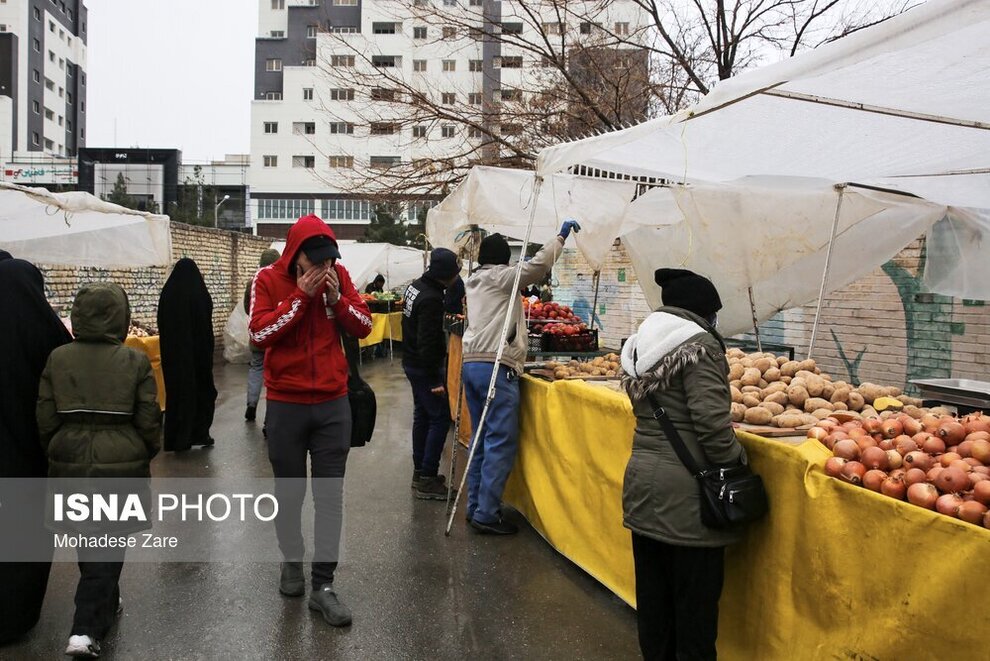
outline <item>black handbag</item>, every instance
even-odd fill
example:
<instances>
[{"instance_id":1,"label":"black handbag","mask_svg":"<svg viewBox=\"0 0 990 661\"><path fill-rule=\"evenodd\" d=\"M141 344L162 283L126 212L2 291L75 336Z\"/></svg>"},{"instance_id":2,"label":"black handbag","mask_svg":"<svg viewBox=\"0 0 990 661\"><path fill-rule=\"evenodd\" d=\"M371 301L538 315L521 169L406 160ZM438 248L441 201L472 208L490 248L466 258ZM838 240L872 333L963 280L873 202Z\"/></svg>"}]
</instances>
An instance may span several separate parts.
<instances>
[{"instance_id":1,"label":"black handbag","mask_svg":"<svg viewBox=\"0 0 990 661\"><path fill-rule=\"evenodd\" d=\"M359 366L360 346L357 338L342 332L342 341L348 364L348 396L351 409L352 426L350 443L350 447L362 447L371 441L373 435L377 413L377 405L375 393L369 384L360 377Z\"/></svg>"},{"instance_id":2,"label":"black handbag","mask_svg":"<svg viewBox=\"0 0 990 661\"><path fill-rule=\"evenodd\" d=\"M706 526L717 529L730 529L737 528L761 518L768 510L768 502L762 479L745 464L704 468L699 467L685 445L682 438L665 411L651 394L649 399L653 409L653 416L660 425L681 462L698 482L701 500L701 519Z\"/></svg>"}]
</instances>

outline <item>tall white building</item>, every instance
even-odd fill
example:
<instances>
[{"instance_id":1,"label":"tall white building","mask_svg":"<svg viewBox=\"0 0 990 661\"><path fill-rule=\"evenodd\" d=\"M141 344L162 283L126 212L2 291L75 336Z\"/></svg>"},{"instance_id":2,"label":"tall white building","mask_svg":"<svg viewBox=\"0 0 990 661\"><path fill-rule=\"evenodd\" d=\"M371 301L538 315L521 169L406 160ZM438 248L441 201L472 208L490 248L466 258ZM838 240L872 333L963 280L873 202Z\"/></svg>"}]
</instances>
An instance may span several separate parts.
<instances>
[{"instance_id":1,"label":"tall white building","mask_svg":"<svg viewBox=\"0 0 990 661\"><path fill-rule=\"evenodd\" d=\"M59 157L74 157L86 141L86 75L87 9L82 0L0 0L0 162L6 168L11 162L43 164L48 161L59 162Z\"/></svg>"},{"instance_id":2,"label":"tall white building","mask_svg":"<svg viewBox=\"0 0 990 661\"><path fill-rule=\"evenodd\" d=\"M521 128L504 124L492 127L498 104L523 90L538 89L541 80L549 80L547 64L526 50L483 35L499 31L552 33L564 44L595 39L595 31L606 25L608 33L631 34L646 20L635 2L572 2L573 21L561 23L551 3L526 2L528 9L539 8L542 25L520 11L518 2L464 0L259 0L260 18L256 50L250 169L251 216L257 234L279 237L301 215L314 212L332 224L339 239L363 237L373 205L353 188L356 172L366 173L398 163L425 162L480 147L485 132L434 116L419 121L405 109L400 113L390 102L393 94L426 93L439 107L476 108L487 130L507 132ZM407 203L408 218L413 219L424 200Z\"/></svg>"}]
</instances>

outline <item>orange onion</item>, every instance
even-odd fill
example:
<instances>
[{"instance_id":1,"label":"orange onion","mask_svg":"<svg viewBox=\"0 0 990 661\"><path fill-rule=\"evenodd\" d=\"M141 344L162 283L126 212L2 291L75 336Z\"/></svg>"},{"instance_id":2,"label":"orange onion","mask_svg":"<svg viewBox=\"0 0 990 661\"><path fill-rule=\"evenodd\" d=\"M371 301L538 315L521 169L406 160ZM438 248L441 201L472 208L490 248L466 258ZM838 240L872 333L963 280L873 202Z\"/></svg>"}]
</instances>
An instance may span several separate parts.
<instances>
[{"instance_id":1,"label":"orange onion","mask_svg":"<svg viewBox=\"0 0 990 661\"><path fill-rule=\"evenodd\" d=\"M882 484L888 477L886 473L882 470L869 470L862 476L862 483L865 488L875 492L880 492Z\"/></svg>"},{"instance_id":2,"label":"orange onion","mask_svg":"<svg viewBox=\"0 0 990 661\"><path fill-rule=\"evenodd\" d=\"M936 436L929 436L921 445L921 449L926 452L933 455L939 455L945 452L946 448L945 442L940 438Z\"/></svg>"},{"instance_id":3,"label":"orange onion","mask_svg":"<svg viewBox=\"0 0 990 661\"><path fill-rule=\"evenodd\" d=\"M990 479L986 479L973 485L973 495L975 500L985 505L990 506Z\"/></svg>"},{"instance_id":4,"label":"orange onion","mask_svg":"<svg viewBox=\"0 0 990 661\"><path fill-rule=\"evenodd\" d=\"M859 447L861 451L871 447L879 449L877 441L871 436L867 435L852 439Z\"/></svg>"},{"instance_id":5,"label":"orange onion","mask_svg":"<svg viewBox=\"0 0 990 661\"><path fill-rule=\"evenodd\" d=\"M895 445L894 441L891 439L882 438L878 443L878 447L884 450L890 450L894 449Z\"/></svg>"},{"instance_id":6,"label":"orange onion","mask_svg":"<svg viewBox=\"0 0 990 661\"><path fill-rule=\"evenodd\" d=\"M958 509L964 502L962 498L955 494L950 493L939 496L935 504L935 508L939 513L950 516L955 516Z\"/></svg>"},{"instance_id":7,"label":"orange onion","mask_svg":"<svg viewBox=\"0 0 990 661\"><path fill-rule=\"evenodd\" d=\"M847 461L842 468L840 478L852 484L858 485L862 483L866 471L866 467L858 461Z\"/></svg>"},{"instance_id":8,"label":"orange onion","mask_svg":"<svg viewBox=\"0 0 990 661\"><path fill-rule=\"evenodd\" d=\"M924 452L918 450L907 453L904 457L904 464L910 468L917 468L926 471L932 467L933 460L931 456Z\"/></svg>"},{"instance_id":9,"label":"orange onion","mask_svg":"<svg viewBox=\"0 0 990 661\"><path fill-rule=\"evenodd\" d=\"M922 431L913 435L912 438L919 446L928 438L933 435L925 431Z\"/></svg>"},{"instance_id":10,"label":"orange onion","mask_svg":"<svg viewBox=\"0 0 990 661\"><path fill-rule=\"evenodd\" d=\"M990 440L978 439L973 441L973 444L971 448L971 456L981 462L981 464L986 465L990 464Z\"/></svg>"},{"instance_id":11,"label":"orange onion","mask_svg":"<svg viewBox=\"0 0 990 661\"><path fill-rule=\"evenodd\" d=\"M973 457L968 457L962 460L962 461L966 462L971 468L975 468L983 465L979 460Z\"/></svg>"},{"instance_id":12,"label":"orange onion","mask_svg":"<svg viewBox=\"0 0 990 661\"><path fill-rule=\"evenodd\" d=\"M900 468L903 464L903 457L895 450L891 449L886 451L888 459L889 469L896 469Z\"/></svg>"},{"instance_id":13,"label":"orange onion","mask_svg":"<svg viewBox=\"0 0 990 661\"><path fill-rule=\"evenodd\" d=\"M990 432L990 416L985 416L981 413L977 412L969 415L964 418L962 422L968 433L979 432Z\"/></svg>"},{"instance_id":14,"label":"orange onion","mask_svg":"<svg viewBox=\"0 0 990 661\"><path fill-rule=\"evenodd\" d=\"M966 430L963 425L953 420L949 422L944 422L940 424L937 431L937 435L943 439L947 445L957 444L963 441L966 435Z\"/></svg>"},{"instance_id":15,"label":"orange onion","mask_svg":"<svg viewBox=\"0 0 990 661\"><path fill-rule=\"evenodd\" d=\"M868 470L876 469L884 472L890 468L888 456L886 452L878 447L869 447L863 448L860 446L862 451L861 460Z\"/></svg>"},{"instance_id":16,"label":"orange onion","mask_svg":"<svg viewBox=\"0 0 990 661\"><path fill-rule=\"evenodd\" d=\"M864 428L858 426L857 427L849 428L847 431L848 436L853 439L857 439L861 437L868 437L872 438Z\"/></svg>"},{"instance_id":17,"label":"orange onion","mask_svg":"<svg viewBox=\"0 0 990 661\"><path fill-rule=\"evenodd\" d=\"M936 464L930 469L926 472L927 481L934 483L938 476L944 469L940 464Z\"/></svg>"},{"instance_id":18,"label":"orange onion","mask_svg":"<svg viewBox=\"0 0 990 661\"><path fill-rule=\"evenodd\" d=\"M924 430L929 432L934 433L940 423L939 417L929 413L922 416L920 421Z\"/></svg>"},{"instance_id":19,"label":"orange onion","mask_svg":"<svg viewBox=\"0 0 990 661\"><path fill-rule=\"evenodd\" d=\"M844 439L842 440L837 440L832 448L833 454L837 457L849 460L857 460L862 452L856 442L850 439Z\"/></svg>"},{"instance_id":20,"label":"orange onion","mask_svg":"<svg viewBox=\"0 0 990 661\"><path fill-rule=\"evenodd\" d=\"M980 525L984 517L988 510L987 506L975 500L973 501L965 502L960 505L957 510L956 515L962 520L975 525Z\"/></svg>"},{"instance_id":21,"label":"orange onion","mask_svg":"<svg viewBox=\"0 0 990 661\"><path fill-rule=\"evenodd\" d=\"M984 466L973 466L973 472L982 473L982 474L990 476L990 467L984 465Z\"/></svg>"},{"instance_id":22,"label":"orange onion","mask_svg":"<svg viewBox=\"0 0 990 661\"><path fill-rule=\"evenodd\" d=\"M968 463L964 460L956 460L950 463L949 468L955 468L965 473L971 472L973 467Z\"/></svg>"},{"instance_id":23,"label":"orange onion","mask_svg":"<svg viewBox=\"0 0 990 661\"><path fill-rule=\"evenodd\" d=\"M956 468L950 467L941 471L934 482L935 486L943 493L960 493L970 488L970 481L966 473Z\"/></svg>"},{"instance_id":24,"label":"orange onion","mask_svg":"<svg viewBox=\"0 0 990 661\"><path fill-rule=\"evenodd\" d=\"M843 466L847 463L847 460L842 458L833 456L826 461L824 469L827 475L838 478L841 475Z\"/></svg>"},{"instance_id":25,"label":"orange onion","mask_svg":"<svg viewBox=\"0 0 990 661\"><path fill-rule=\"evenodd\" d=\"M908 501L915 505L928 509L934 509L938 496L938 491L934 486L928 483L916 483L907 488L907 497Z\"/></svg>"},{"instance_id":26,"label":"orange onion","mask_svg":"<svg viewBox=\"0 0 990 661\"><path fill-rule=\"evenodd\" d=\"M918 444L910 437L902 435L895 438L894 442L896 450L903 456L918 449Z\"/></svg>"},{"instance_id":27,"label":"orange onion","mask_svg":"<svg viewBox=\"0 0 990 661\"><path fill-rule=\"evenodd\" d=\"M973 442L963 440L958 446L956 452L963 458L967 458L971 456Z\"/></svg>"},{"instance_id":28,"label":"orange onion","mask_svg":"<svg viewBox=\"0 0 990 661\"><path fill-rule=\"evenodd\" d=\"M908 415L904 414L898 418L902 425L904 434L912 436L923 431L923 427L921 423Z\"/></svg>"},{"instance_id":29,"label":"orange onion","mask_svg":"<svg viewBox=\"0 0 990 661\"><path fill-rule=\"evenodd\" d=\"M954 461L962 459L958 453L948 451L939 457L939 462L942 466L947 467Z\"/></svg>"},{"instance_id":30,"label":"orange onion","mask_svg":"<svg viewBox=\"0 0 990 661\"><path fill-rule=\"evenodd\" d=\"M980 482L986 481L990 481L990 476L985 475L981 473L972 472L967 475L970 481L970 485L971 489L975 489L976 485Z\"/></svg>"},{"instance_id":31,"label":"orange onion","mask_svg":"<svg viewBox=\"0 0 990 661\"><path fill-rule=\"evenodd\" d=\"M968 434L965 439L967 441L986 440L990 441L990 433L983 431L976 431Z\"/></svg>"},{"instance_id":32,"label":"orange onion","mask_svg":"<svg viewBox=\"0 0 990 661\"><path fill-rule=\"evenodd\" d=\"M911 468L906 473L904 479L905 483L909 486L916 483L927 482L927 476L926 472L918 468Z\"/></svg>"},{"instance_id":33,"label":"orange onion","mask_svg":"<svg viewBox=\"0 0 990 661\"><path fill-rule=\"evenodd\" d=\"M904 499L907 488L908 488L905 482L899 477L895 477L891 476L882 482L880 491L886 496L900 500Z\"/></svg>"},{"instance_id":34,"label":"orange onion","mask_svg":"<svg viewBox=\"0 0 990 661\"><path fill-rule=\"evenodd\" d=\"M807 433L807 437L815 439L821 442L828 436L828 431L821 427L816 426L809 429Z\"/></svg>"},{"instance_id":35,"label":"orange onion","mask_svg":"<svg viewBox=\"0 0 990 661\"><path fill-rule=\"evenodd\" d=\"M898 419L890 418L882 423L881 431L886 438L893 438L899 436L903 433L904 429L902 424Z\"/></svg>"}]
</instances>

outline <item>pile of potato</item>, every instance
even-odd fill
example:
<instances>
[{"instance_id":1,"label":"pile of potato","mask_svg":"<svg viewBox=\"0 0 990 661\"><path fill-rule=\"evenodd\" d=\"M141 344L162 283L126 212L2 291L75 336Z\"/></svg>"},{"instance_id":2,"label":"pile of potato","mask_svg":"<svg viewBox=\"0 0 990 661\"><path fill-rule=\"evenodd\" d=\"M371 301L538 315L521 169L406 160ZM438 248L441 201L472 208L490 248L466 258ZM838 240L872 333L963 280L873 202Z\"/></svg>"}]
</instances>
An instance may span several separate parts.
<instances>
[{"instance_id":1,"label":"pile of potato","mask_svg":"<svg viewBox=\"0 0 990 661\"><path fill-rule=\"evenodd\" d=\"M820 420L831 416L837 411L845 411L850 418L877 416L877 412L872 406L878 399L886 397L897 399L904 407L903 412L919 419L926 412L920 408L920 400L903 395L901 389L866 383L854 386L843 381L834 381L818 367L813 359L798 361L768 353L747 354L738 348L728 350L730 391L732 396L732 421L759 425L771 425L783 428L790 428L816 424Z\"/></svg>"},{"instance_id":2,"label":"pile of potato","mask_svg":"<svg viewBox=\"0 0 990 661\"><path fill-rule=\"evenodd\" d=\"M584 378L595 376L614 378L618 378L620 374L620 357L612 353L586 361L571 360L567 363L552 361L546 362L545 368L552 370L556 379L562 379L570 377L579 377Z\"/></svg>"}]
</instances>

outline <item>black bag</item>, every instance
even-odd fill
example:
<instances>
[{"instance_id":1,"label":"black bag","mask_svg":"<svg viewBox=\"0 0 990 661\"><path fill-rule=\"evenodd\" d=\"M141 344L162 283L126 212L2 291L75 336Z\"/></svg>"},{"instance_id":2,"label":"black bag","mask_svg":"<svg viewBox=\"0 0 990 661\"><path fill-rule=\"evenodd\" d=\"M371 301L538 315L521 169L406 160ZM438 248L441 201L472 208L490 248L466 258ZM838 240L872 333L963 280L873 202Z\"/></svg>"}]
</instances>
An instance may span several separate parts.
<instances>
[{"instance_id":1,"label":"black bag","mask_svg":"<svg viewBox=\"0 0 990 661\"><path fill-rule=\"evenodd\" d=\"M342 341L349 368L348 379L348 396L351 409L352 426L350 443L351 447L362 447L371 441L375 426L377 410L376 396L371 386L360 377L359 370L359 362L360 348L357 338L342 332Z\"/></svg>"},{"instance_id":2,"label":"black bag","mask_svg":"<svg viewBox=\"0 0 990 661\"><path fill-rule=\"evenodd\" d=\"M654 410L653 415L660 425L681 462L698 481L701 499L701 521L710 528L723 529L737 528L761 518L768 510L768 503L762 480L759 475L753 473L747 465L717 466L703 469L698 466L684 444L683 440L664 410L651 394L649 398Z\"/></svg>"}]
</instances>

